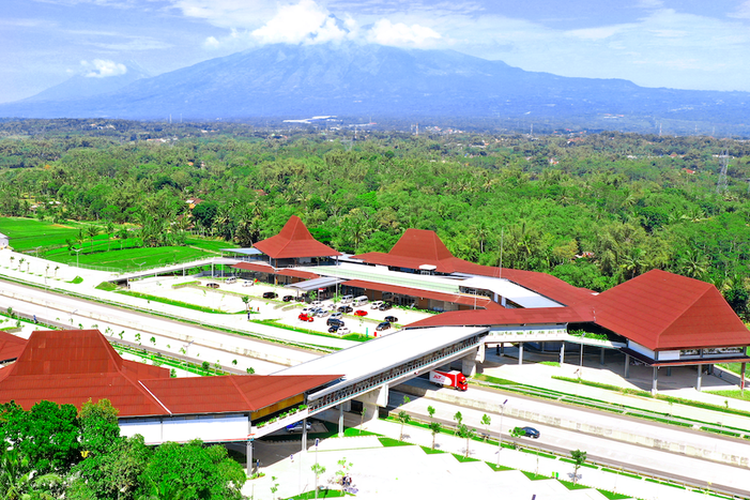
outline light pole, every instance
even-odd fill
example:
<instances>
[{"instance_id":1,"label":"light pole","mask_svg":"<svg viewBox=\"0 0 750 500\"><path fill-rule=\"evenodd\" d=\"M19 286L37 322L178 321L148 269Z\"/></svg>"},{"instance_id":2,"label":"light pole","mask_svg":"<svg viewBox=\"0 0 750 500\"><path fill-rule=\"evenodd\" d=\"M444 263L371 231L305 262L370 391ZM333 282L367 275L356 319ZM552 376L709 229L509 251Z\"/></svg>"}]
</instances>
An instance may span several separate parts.
<instances>
[{"instance_id":1,"label":"light pole","mask_svg":"<svg viewBox=\"0 0 750 500\"><path fill-rule=\"evenodd\" d=\"M504 413L505 405L507 404L508 400L507 398L500 406L501 406L500 430L499 435L499 439L497 457L497 465L499 468L500 462L500 454L502 447L502 424Z\"/></svg>"},{"instance_id":2,"label":"light pole","mask_svg":"<svg viewBox=\"0 0 750 500\"><path fill-rule=\"evenodd\" d=\"M315 443L315 499L319 498L318 497L318 450L319 438L316 438Z\"/></svg>"},{"instance_id":3,"label":"light pole","mask_svg":"<svg viewBox=\"0 0 750 500\"><path fill-rule=\"evenodd\" d=\"M76 262L76 267L79 268L79 252L83 249L82 247L78 249L71 249L76 252L77 261Z\"/></svg>"}]
</instances>

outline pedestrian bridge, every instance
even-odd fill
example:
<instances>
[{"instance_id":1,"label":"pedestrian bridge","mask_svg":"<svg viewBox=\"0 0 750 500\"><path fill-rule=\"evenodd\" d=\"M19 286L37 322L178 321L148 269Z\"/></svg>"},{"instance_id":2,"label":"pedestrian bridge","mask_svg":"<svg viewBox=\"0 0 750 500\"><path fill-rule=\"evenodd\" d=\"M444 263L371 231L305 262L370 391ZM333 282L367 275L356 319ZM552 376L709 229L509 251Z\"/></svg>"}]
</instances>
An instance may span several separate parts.
<instances>
[{"instance_id":1,"label":"pedestrian bridge","mask_svg":"<svg viewBox=\"0 0 750 500\"><path fill-rule=\"evenodd\" d=\"M399 331L274 373L273 375L340 375L340 377L321 389L307 395L307 409L294 415L293 421L299 421L335 407L339 408L339 426L343 426L343 412L348 401L356 399L364 404L367 419L377 418L377 406L386 407L388 398L388 388L457 360L462 360L462 371L467 375L473 375L476 370L476 362L484 362L484 344L482 340L488 333L487 327L441 327ZM260 427L251 426L251 437L256 439L271 433L293 422L277 421Z\"/></svg>"}]
</instances>

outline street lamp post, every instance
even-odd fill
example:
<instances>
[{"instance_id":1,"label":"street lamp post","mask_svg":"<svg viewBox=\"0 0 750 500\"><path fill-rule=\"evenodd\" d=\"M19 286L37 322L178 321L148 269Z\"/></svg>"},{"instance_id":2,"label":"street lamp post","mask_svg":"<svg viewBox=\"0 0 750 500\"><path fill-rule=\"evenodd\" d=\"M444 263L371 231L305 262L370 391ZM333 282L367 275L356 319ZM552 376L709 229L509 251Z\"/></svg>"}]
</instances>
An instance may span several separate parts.
<instances>
[{"instance_id":1,"label":"street lamp post","mask_svg":"<svg viewBox=\"0 0 750 500\"><path fill-rule=\"evenodd\" d=\"M500 462L500 454L502 447L502 424L504 413L505 405L507 404L508 400L507 398L500 406L501 406L500 428L499 437L498 449L497 456L497 465L499 468Z\"/></svg>"}]
</instances>

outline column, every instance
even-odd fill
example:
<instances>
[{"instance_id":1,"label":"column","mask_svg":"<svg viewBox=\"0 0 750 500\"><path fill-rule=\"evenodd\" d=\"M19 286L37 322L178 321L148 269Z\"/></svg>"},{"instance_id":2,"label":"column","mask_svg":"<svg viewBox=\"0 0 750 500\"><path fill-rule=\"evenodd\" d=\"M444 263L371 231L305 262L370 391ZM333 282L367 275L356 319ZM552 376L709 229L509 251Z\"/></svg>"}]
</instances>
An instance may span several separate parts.
<instances>
[{"instance_id":1,"label":"column","mask_svg":"<svg viewBox=\"0 0 750 500\"><path fill-rule=\"evenodd\" d=\"M560 357L560 361L559 359L560 364L564 364L565 360L565 341L561 342Z\"/></svg>"},{"instance_id":2,"label":"column","mask_svg":"<svg viewBox=\"0 0 750 500\"><path fill-rule=\"evenodd\" d=\"M652 381L652 391L651 389L652 394L656 394L657 392L657 385L658 371L658 367L655 366L651 369L653 370Z\"/></svg>"},{"instance_id":3,"label":"column","mask_svg":"<svg viewBox=\"0 0 750 500\"><path fill-rule=\"evenodd\" d=\"M697 366L698 370L696 386L696 390L700 392L702 387L702 365L698 364Z\"/></svg>"},{"instance_id":4,"label":"column","mask_svg":"<svg viewBox=\"0 0 750 500\"><path fill-rule=\"evenodd\" d=\"M302 433L301 448L301 452L302 452L306 451L307 445L306 447L307 441L307 419L304 419L302 423Z\"/></svg>"},{"instance_id":5,"label":"column","mask_svg":"<svg viewBox=\"0 0 750 500\"><path fill-rule=\"evenodd\" d=\"M602 348L600 348L600 365L604 365L605 363L605 350L602 346Z\"/></svg>"},{"instance_id":6,"label":"column","mask_svg":"<svg viewBox=\"0 0 750 500\"><path fill-rule=\"evenodd\" d=\"M471 377L476 375L476 356L473 352L471 354L461 359L461 371L465 377Z\"/></svg>"},{"instance_id":7,"label":"column","mask_svg":"<svg viewBox=\"0 0 750 500\"><path fill-rule=\"evenodd\" d=\"M746 363L742 363L741 366L741 374L740 387L741 391L744 391L745 387L745 379L746 367Z\"/></svg>"},{"instance_id":8,"label":"column","mask_svg":"<svg viewBox=\"0 0 750 500\"><path fill-rule=\"evenodd\" d=\"M340 404L339 407L338 429L338 435L339 437L343 437L344 433L344 408L343 404Z\"/></svg>"},{"instance_id":9,"label":"column","mask_svg":"<svg viewBox=\"0 0 750 500\"><path fill-rule=\"evenodd\" d=\"M630 355L629 354L625 354L625 361L624 374L624 378L629 378L630 359Z\"/></svg>"},{"instance_id":10,"label":"column","mask_svg":"<svg viewBox=\"0 0 750 500\"><path fill-rule=\"evenodd\" d=\"M523 364L523 354L524 344L521 342L519 342L519 351L518 364L521 365Z\"/></svg>"},{"instance_id":11,"label":"column","mask_svg":"<svg viewBox=\"0 0 750 500\"><path fill-rule=\"evenodd\" d=\"M252 439L248 439L246 443L246 459L247 475L250 476L254 473L253 468L253 444Z\"/></svg>"}]
</instances>

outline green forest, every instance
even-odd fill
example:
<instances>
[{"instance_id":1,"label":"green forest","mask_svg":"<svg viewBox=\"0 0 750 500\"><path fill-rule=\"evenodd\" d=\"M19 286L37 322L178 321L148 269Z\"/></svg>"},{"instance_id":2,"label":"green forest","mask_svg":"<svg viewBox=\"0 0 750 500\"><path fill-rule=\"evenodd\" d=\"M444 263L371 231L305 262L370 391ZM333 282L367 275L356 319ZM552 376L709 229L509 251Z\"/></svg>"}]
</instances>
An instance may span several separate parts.
<instances>
[{"instance_id":1,"label":"green forest","mask_svg":"<svg viewBox=\"0 0 750 500\"><path fill-rule=\"evenodd\" d=\"M575 285L601 291L656 267L714 283L741 316L748 318L747 302L750 285L750 142L701 136L675 137L610 132L538 135L445 132L421 125L420 134L360 128L327 129L313 126L271 130L238 123L183 124L145 123L110 120L31 120L0 123L0 215L33 217L53 221L92 221L108 234L137 238L141 246L185 245L191 233L214 236L244 247L277 233L290 215L299 215L316 238L344 252L388 251L407 228L435 230L455 256L491 266L506 267L548 272Z\"/></svg>"},{"instance_id":2,"label":"green forest","mask_svg":"<svg viewBox=\"0 0 750 500\"><path fill-rule=\"evenodd\" d=\"M107 399L83 404L80 412L72 405L41 401L27 411L12 402L0 405L0 488L0 498L12 500L43 500L61 498L84 500L172 499L193 498L216 500L242 499L240 491L247 479L243 466L228 456L225 446L204 446L199 440L183 445L169 442L156 447L147 446L142 436L125 437L120 435L116 410Z\"/></svg>"}]
</instances>

